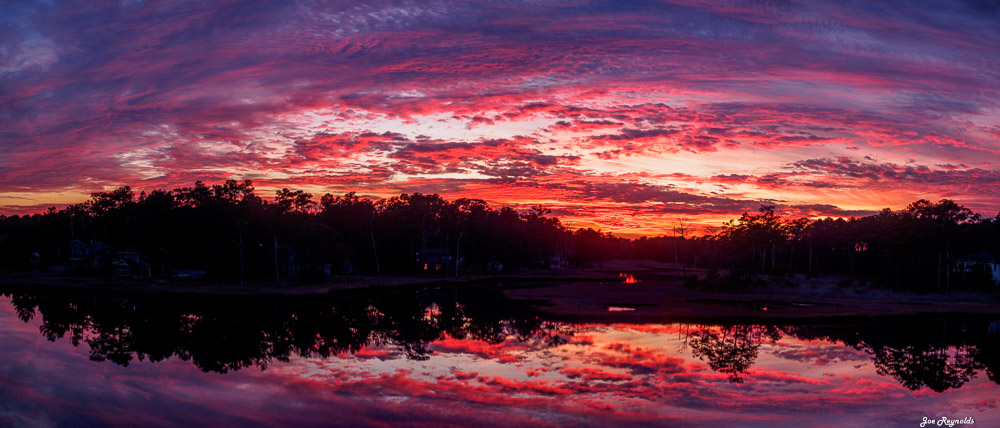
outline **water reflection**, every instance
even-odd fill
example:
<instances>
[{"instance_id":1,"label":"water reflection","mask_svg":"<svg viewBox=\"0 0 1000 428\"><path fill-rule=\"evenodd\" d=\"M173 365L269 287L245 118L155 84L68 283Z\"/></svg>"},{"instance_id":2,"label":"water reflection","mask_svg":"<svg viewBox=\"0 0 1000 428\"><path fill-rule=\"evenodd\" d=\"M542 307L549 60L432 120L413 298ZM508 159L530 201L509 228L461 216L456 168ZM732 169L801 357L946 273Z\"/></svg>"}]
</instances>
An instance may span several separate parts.
<instances>
[{"instance_id":1,"label":"water reflection","mask_svg":"<svg viewBox=\"0 0 1000 428\"><path fill-rule=\"evenodd\" d=\"M886 320L878 324L866 324L850 326L802 326L785 328L789 333L801 338L835 341L865 352L870 355L879 374L892 377L907 389L918 390L925 387L937 392L960 387L971 380L979 372L984 370L989 379L1000 384L1000 379L997 375L1000 368L1000 335L990 329L992 322L950 319L909 318L904 320Z\"/></svg>"},{"instance_id":2,"label":"water reflection","mask_svg":"<svg viewBox=\"0 0 1000 428\"><path fill-rule=\"evenodd\" d=\"M706 326L698 327L692 330L685 330L686 338L685 342L691 349L692 355L708 362L710 368L718 372L727 374L730 381L736 383L743 383L743 377L753 365L757 358L762 341L769 340L773 343L782 338L782 333L777 327L771 326L749 325L736 325L734 326Z\"/></svg>"},{"instance_id":3,"label":"water reflection","mask_svg":"<svg viewBox=\"0 0 1000 428\"><path fill-rule=\"evenodd\" d=\"M758 356L760 346L764 343L776 343L786 334L799 339L815 339L842 344L870 355L878 374L892 377L907 389L915 391L925 387L937 393L959 387L968 382L980 371L985 371L989 379L1000 384L997 371L1000 366L998 351L1000 338L989 330L990 322L949 319L908 319L884 320L877 324L858 324L823 326L777 326L755 325L702 326L685 330L685 343L691 350L692 355L706 361L713 370L727 374L731 382L742 383Z\"/></svg>"},{"instance_id":4,"label":"water reflection","mask_svg":"<svg viewBox=\"0 0 1000 428\"><path fill-rule=\"evenodd\" d=\"M430 354L426 344L446 337L495 343L539 335L554 346L562 341L556 324L542 322L527 305L506 300L494 289L480 289L459 295L458 289L453 288L413 293L377 294L341 299L286 300L206 297L190 298L162 297L153 298L8 292L20 320L26 322L41 314L40 332L51 342L66 337L76 346L85 343L90 347L90 359L127 366L134 360L162 361L173 356L192 362L203 371L223 373L253 366L265 369L273 360L287 361L289 356L326 357L346 352L353 353L369 346L390 345L398 347L409 359L426 360Z\"/></svg>"},{"instance_id":5,"label":"water reflection","mask_svg":"<svg viewBox=\"0 0 1000 428\"><path fill-rule=\"evenodd\" d=\"M358 296L350 298L276 302L272 299L221 298L179 299L7 292L20 319L26 322L41 314L40 333L52 342L65 337L75 346L86 343L93 361L109 361L126 367L135 360L162 361L173 356L191 362L204 371L223 373L251 366L264 369L273 361L287 361L290 355L325 358L342 353L355 353L366 347L386 345L397 347L408 360L427 360L432 353L427 344L444 339L481 341L489 344L536 339L549 346L564 345L579 327L543 321L530 306L505 299L495 288L462 289L447 288L438 290ZM962 386L982 370L999 384L1000 335L991 332L989 321L911 318L861 324L780 326L750 324L709 326L682 324L683 348L735 383L742 383L757 359L762 343L776 343L785 335L842 344L869 354L879 375L890 376L911 391L925 387L938 392Z\"/></svg>"},{"instance_id":6,"label":"water reflection","mask_svg":"<svg viewBox=\"0 0 1000 428\"><path fill-rule=\"evenodd\" d=\"M740 324L568 324L543 320L530 306L505 299L496 288L444 289L314 299L184 298L6 292L12 304L0 303L0 352L11 365L0 368L9 383L0 390L0 399L17 410L50 402L33 398L66 390L63 406L95 404L123 400L119 407L156 403L151 415L197 401L204 410L187 422L206 425L206 415L229 411L233 418L260 411L258 423L289 411L301 417L294 425L326 425L329 420L316 415L362 415L341 422L348 425L420 420L433 426L444 420L459 425L539 425L729 425L738 420L746 425L815 424L819 409L834 415L855 415L860 424L870 417L909 427L927 409L967 410L975 413L936 416L999 416L997 395L999 334L988 320L964 318L906 318L790 325ZM183 378L182 386L162 384L171 378ZM124 398L107 391L139 391ZM185 367L211 374L185 375ZM37 413L49 415L55 410L46 406ZM104 424L109 415L92 416Z\"/></svg>"}]
</instances>

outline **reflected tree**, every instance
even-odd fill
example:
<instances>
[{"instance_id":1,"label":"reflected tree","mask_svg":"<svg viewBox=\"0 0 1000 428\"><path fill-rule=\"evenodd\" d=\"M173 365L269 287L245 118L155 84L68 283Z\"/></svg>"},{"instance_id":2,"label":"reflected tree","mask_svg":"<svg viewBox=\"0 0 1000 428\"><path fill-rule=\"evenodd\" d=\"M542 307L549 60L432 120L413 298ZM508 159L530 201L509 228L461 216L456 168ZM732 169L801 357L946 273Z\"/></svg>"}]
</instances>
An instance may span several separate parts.
<instances>
[{"instance_id":1,"label":"reflected tree","mask_svg":"<svg viewBox=\"0 0 1000 428\"><path fill-rule=\"evenodd\" d=\"M996 375L998 342L1000 338L990 327L989 322L971 320L935 319L923 317L918 319L905 319L873 324L834 326L789 327L785 329L787 333L802 339L820 339L835 342L839 342L870 354L878 374L891 377L909 390L918 390L925 387L937 393L959 388L971 380L980 371L985 371L990 380L1000 384Z\"/></svg>"},{"instance_id":2,"label":"reflected tree","mask_svg":"<svg viewBox=\"0 0 1000 428\"><path fill-rule=\"evenodd\" d=\"M754 364L758 356L761 344L766 341L775 342L781 338L781 332L776 327L756 325L734 325L717 327L702 327L688 332L686 343L691 349L692 355L707 362L712 370L729 375L730 382L737 383L744 383L743 377Z\"/></svg>"},{"instance_id":3,"label":"reflected tree","mask_svg":"<svg viewBox=\"0 0 1000 428\"><path fill-rule=\"evenodd\" d=\"M264 370L276 361L286 361L291 357L326 357L357 352L369 346L384 346L407 358L422 360L433 356L432 342L450 338L482 341L492 345L517 340L539 348L558 347L571 341L575 326L543 320L529 305L508 300L494 287L469 288L443 287L438 289L359 295L347 298L278 299L206 297L197 301L182 297L79 296L31 291L6 292L18 316L24 322L40 322L39 332L51 342L66 338L75 346L88 345L91 359L128 366L137 361L160 362L175 356L208 372L224 373L252 367ZM1000 333L988 320L958 320L923 317L826 325L774 326L754 325L694 326L683 334L693 356L706 362L713 371L726 374L731 382L742 383L751 371L763 343L773 343L788 335L801 339L839 342L869 354L879 375L889 376L910 390L928 389L939 392L962 387L982 371L994 382L1000 383Z\"/></svg>"},{"instance_id":4,"label":"reflected tree","mask_svg":"<svg viewBox=\"0 0 1000 428\"><path fill-rule=\"evenodd\" d=\"M881 375L893 376L901 385L911 390L918 390L925 386L934 391L939 392L960 387L973 378L976 372L985 366L976 359L978 350L969 346L947 347L925 346L908 346L903 348L881 347L871 350L877 372Z\"/></svg>"},{"instance_id":5,"label":"reflected tree","mask_svg":"<svg viewBox=\"0 0 1000 428\"><path fill-rule=\"evenodd\" d=\"M128 366L136 360L158 362L174 356L193 363L203 371L225 373L251 367L265 369L274 361L286 361L292 356L323 357L356 352L368 346L392 346L409 359L424 360L434 354L428 344L449 337L487 341L491 343L538 338L542 341L558 343L558 334L546 328L529 306L507 300L496 289L444 289L377 294L348 298L282 302L269 299L239 299L207 298L201 301L178 298L81 297L23 292L9 294L20 319L29 323L37 313L41 315L40 331L50 342L69 336L74 346L84 343L90 347L90 359Z\"/></svg>"}]
</instances>

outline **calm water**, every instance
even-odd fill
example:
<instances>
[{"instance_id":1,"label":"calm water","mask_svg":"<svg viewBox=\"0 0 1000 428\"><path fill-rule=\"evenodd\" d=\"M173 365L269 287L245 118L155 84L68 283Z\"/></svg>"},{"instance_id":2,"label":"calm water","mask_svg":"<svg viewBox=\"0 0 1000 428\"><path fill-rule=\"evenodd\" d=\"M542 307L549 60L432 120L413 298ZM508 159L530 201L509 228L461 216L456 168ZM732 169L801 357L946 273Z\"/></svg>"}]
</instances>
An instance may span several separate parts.
<instances>
[{"instance_id":1,"label":"calm water","mask_svg":"<svg viewBox=\"0 0 1000 428\"><path fill-rule=\"evenodd\" d=\"M523 305L507 301L494 289L433 290L337 299L205 299L195 303L177 298L7 292L0 299L0 426L356 426L360 425L553 426L919 426L923 418L975 419L975 426L1000 426L1000 324L991 319L935 318L886 319L802 325L566 324L545 321Z\"/></svg>"}]
</instances>

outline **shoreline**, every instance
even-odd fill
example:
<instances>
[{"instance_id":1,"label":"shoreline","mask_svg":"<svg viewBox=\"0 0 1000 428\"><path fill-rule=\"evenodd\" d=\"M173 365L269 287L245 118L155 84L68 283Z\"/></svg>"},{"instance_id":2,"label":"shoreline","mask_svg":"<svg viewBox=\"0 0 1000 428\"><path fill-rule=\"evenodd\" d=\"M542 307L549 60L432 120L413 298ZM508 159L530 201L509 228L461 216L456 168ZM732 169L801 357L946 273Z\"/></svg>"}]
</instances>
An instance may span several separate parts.
<instances>
[{"instance_id":1,"label":"shoreline","mask_svg":"<svg viewBox=\"0 0 1000 428\"><path fill-rule=\"evenodd\" d=\"M91 277L11 276L0 277L0 290L16 289L40 291L185 297L214 298L278 298L291 300L305 298L346 298L367 293L398 292L445 287L489 287L498 289L507 298L534 306L540 315L555 321L578 322L641 323L700 321L731 322L742 321L807 320L859 317L939 315L949 314L995 316L1000 320L1000 291L986 292L955 291L942 294L919 294L875 289L864 286L837 286L837 278L797 279L793 283L763 287L744 287L738 290L719 290L684 286L681 277L689 275L703 276L703 271L682 268L669 263L626 260L609 262L598 268L525 271L501 275L463 275L458 278L410 276L354 277L317 284L300 284L284 282L256 282L243 285L182 280L150 281L117 280ZM640 279L638 283L624 283L622 277L626 272Z\"/></svg>"},{"instance_id":2,"label":"shoreline","mask_svg":"<svg viewBox=\"0 0 1000 428\"><path fill-rule=\"evenodd\" d=\"M678 281L652 281L629 284L593 277L501 277L491 276L451 280L412 278L379 284L360 282L306 286L257 288L228 285L119 283L94 280L40 278L30 282L20 278L0 278L0 290L22 290L155 296L252 299L257 298L275 298L293 300L305 298L345 298L375 292L398 292L445 287L490 287L498 289L507 298L532 305L542 317L555 321L578 323L632 323L793 321L894 316L996 316L1000 320L1000 294L984 294L918 295L870 291L838 290L842 295L820 294L777 293L770 290L736 293L708 292L686 288Z\"/></svg>"},{"instance_id":3,"label":"shoreline","mask_svg":"<svg viewBox=\"0 0 1000 428\"><path fill-rule=\"evenodd\" d=\"M588 282L603 282L617 279L611 275L583 271L574 273L558 272L541 275L531 273L503 275L465 275L458 277L387 276L382 278L372 277L356 277L346 280L317 283L306 283L263 281L249 282L243 285L236 283L215 283L198 280L126 280L91 277L20 276L0 276L0 288L18 288L22 289L105 292L117 292L133 294L161 294L233 296L317 296L357 292L430 288L445 286L470 286L516 282L520 283L559 282L583 283Z\"/></svg>"},{"instance_id":4,"label":"shoreline","mask_svg":"<svg viewBox=\"0 0 1000 428\"><path fill-rule=\"evenodd\" d=\"M920 295L869 290L831 290L840 294L799 294L792 290L755 292L708 292L686 288L678 282L659 281L634 284L600 284L584 283L562 284L540 288L505 289L504 294L511 299L532 302L544 316L560 321L575 322L629 322L652 323L714 320L719 322L795 320L895 316L929 316L946 315L995 316L1000 320L1000 294L957 293L940 295Z\"/></svg>"}]
</instances>

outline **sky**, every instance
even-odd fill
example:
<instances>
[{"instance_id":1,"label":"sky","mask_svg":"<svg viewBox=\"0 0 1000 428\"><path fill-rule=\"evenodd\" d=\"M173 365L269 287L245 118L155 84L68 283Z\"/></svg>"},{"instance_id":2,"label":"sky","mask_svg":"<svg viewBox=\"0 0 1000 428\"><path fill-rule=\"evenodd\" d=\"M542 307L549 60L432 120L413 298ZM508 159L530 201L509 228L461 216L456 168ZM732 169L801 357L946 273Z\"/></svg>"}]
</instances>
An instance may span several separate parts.
<instances>
[{"instance_id":1,"label":"sky","mask_svg":"<svg viewBox=\"0 0 1000 428\"><path fill-rule=\"evenodd\" d=\"M147 190L251 178L264 198L283 186L315 194L355 192L373 198L417 192L478 199L519 209L542 203L571 227L592 227L625 236L670 234L672 226L687 221L703 231L766 203L793 217L863 216L887 207L899 209L918 199L951 199L989 217L1000 209L1000 2L987 0L962 2L598 1L386 2L257 1L167 2L89 1L0 1L0 214L23 214L87 200L90 193L125 185Z\"/></svg>"}]
</instances>

